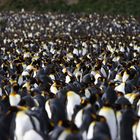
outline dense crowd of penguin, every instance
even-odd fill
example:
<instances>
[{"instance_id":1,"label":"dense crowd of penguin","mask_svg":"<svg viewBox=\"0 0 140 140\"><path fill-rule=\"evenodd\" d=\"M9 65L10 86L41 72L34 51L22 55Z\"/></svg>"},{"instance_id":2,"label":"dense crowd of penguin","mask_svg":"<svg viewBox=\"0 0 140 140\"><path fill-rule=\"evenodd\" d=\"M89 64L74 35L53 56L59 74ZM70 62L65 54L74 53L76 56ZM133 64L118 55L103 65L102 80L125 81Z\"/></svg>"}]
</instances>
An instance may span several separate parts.
<instances>
[{"instance_id":1,"label":"dense crowd of penguin","mask_svg":"<svg viewBox=\"0 0 140 140\"><path fill-rule=\"evenodd\" d=\"M0 140L140 140L140 25L139 21L132 16L124 17L118 15L114 16L93 14L72 14L46 13L25 12L23 11L18 13L14 12L10 12L0 13L0 23L5 23L0 26Z\"/></svg>"}]
</instances>

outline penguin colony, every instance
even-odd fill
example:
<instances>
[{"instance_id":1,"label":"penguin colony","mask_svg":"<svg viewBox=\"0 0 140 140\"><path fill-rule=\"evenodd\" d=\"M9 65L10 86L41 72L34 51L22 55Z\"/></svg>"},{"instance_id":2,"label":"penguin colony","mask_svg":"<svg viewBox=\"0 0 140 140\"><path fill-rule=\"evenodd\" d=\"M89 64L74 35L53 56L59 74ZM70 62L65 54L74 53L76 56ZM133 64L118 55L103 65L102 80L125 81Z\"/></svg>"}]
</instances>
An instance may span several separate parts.
<instances>
[{"instance_id":1,"label":"penguin colony","mask_svg":"<svg viewBox=\"0 0 140 140\"><path fill-rule=\"evenodd\" d=\"M0 117L0 140L140 140L140 23L132 16L126 17L118 16L109 16L94 14L56 14L54 13L40 14L33 12L29 13L23 12L18 13L14 12L0 13L0 20L3 24L0 28Z\"/></svg>"}]
</instances>

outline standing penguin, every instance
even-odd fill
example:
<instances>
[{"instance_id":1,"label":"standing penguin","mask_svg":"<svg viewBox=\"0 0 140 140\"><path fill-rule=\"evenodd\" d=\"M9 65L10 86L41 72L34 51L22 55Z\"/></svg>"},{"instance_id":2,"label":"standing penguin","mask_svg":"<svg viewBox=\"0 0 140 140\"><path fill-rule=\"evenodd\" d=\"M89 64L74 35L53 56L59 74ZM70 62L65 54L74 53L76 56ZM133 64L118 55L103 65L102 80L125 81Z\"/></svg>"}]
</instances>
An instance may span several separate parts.
<instances>
[{"instance_id":1,"label":"standing penguin","mask_svg":"<svg viewBox=\"0 0 140 140\"><path fill-rule=\"evenodd\" d=\"M76 105L80 105L81 101L81 99L79 95L73 91L68 91L67 94L67 102L66 106L67 116L68 120L70 120L71 122L72 118L72 117L74 113L74 109Z\"/></svg>"},{"instance_id":2,"label":"standing penguin","mask_svg":"<svg viewBox=\"0 0 140 140\"><path fill-rule=\"evenodd\" d=\"M12 122L15 126L13 135L14 139L16 138L18 140L23 140L23 137L27 131L28 132L30 130L35 129L36 131L40 131L40 123L38 119L36 117L29 114L28 113L28 109L23 107L19 107L23 110L17 112L14 118L13 117L13 122Z\"/></svg>"},{"instance_id":3,"label":"standing penguin","mask_svg":"<svg viewBox=\"0 0 140 140\"><path fill-rule=\"evenodd\" d=\"M12 85L11 92L9 96L9 101L11 106L17 106L21 99L21 97L18 93L19 87L17 83Z\"/></svg>"},{"instance_id":4,"label":"standing penguin","mask_svg":"<svg viewBox=\"0 0 140 140\"><path fill-rule=\"evenodd\" d=\"M93 115L93 120L90 124L88 129L87 138L88 140L92 140L96 138L97 137L99 137L99 135L104 136L100 138L105 139L111 140L111 137L109 128L105 118L102 116L97 115Z\"/></svg>"},{"instance_id":5,"label":"standing penguin","mask_svg":"<svg viewBox=\"0 0 140 140\"><path fill-rule=\"evenodd\" d=\"M63 103L59 100L61 99L55 98L54 99L50 99L46 101L45 108L46 111L48 115L48 117L56 126L60 120L63 121L67 120L66 119L66 116L64 104L61 104Z\"/></svg>"},{"instance_id":6,"label":"standing penguin","mask_svg":"<svg viewBox=\"0 0 140 140\"><path fill-rule=\"evenodd\" d=\"M105 117L107 121L107 123L109 127L111 135L111 139L114 140L116 140L117 136L118 129L116 117L115 112L111 106L105 105L100 109L99 114L100 115Z\"/></svg>"},{"instance_id":7,"label":"standing penguin","mask_svg":"<svg viewBox=\"0 0 140 140\"><path fill-rule=\"evenodd\" d=\"M75 124L82 132L87 131L88 128L90 123L92 120L92 114L95 113L95 109L94 111L93 106L90 105L92 104L87 104L84 108L80 109L75 115L74 122Z\"/></svg>"},{"instance_id":8,"label":"standing penguin","mask_svg":"<svg viewBox=\"0 0 140 140\"><path fill-rule=\"evenodd\" d=\"M123 96L122 96L118 97L118 98L115 103L114 106L116 110L116 115L118 127L118 139L120 139L120 130L121 132L120 127L120 123L122 119L122 116L123 112L125 109L130 107L131 105L131 104L128 99Z\"/></svg>"},{"instance_id":9,"label":"standing penguin","mask_svg":"<svg viewBox=\"0 0 140 140\"><path fill-rule=\"evenodd\" d=\"M126 140L124 139L129 140L133 140L132 126L133 126L137 117L133 109L129 108L131 109L127 109L123 112L121 121L120 122L120 140Z\"/></svg>"}]
</instances>

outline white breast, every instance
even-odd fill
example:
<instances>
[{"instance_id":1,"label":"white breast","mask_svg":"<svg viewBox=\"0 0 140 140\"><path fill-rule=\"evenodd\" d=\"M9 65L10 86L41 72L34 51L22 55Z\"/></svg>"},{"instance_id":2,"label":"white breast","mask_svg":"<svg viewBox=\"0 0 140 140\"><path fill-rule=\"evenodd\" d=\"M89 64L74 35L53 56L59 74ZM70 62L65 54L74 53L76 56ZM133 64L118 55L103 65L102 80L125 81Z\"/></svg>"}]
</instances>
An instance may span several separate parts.
<instances>
[{"instance_id":1,"label":"white breast","mask_svg":"<svg viewBox=\"0 0 140 140\"><path fill-rule=\"evenodd\" d=\"M32 129L32 130L27 131L23 137L23 140L43 140L43 139L36 131Z\"/></svg>"},{"instance_id":2,"label":"white breast","mask_svg":"<svg viewBox=\"0 0 140 140\"><path fill-rule=\"evenodd\" d=\"M115 114L113 110L111 108L107 107L105 107L101 108L101 110L99 111L99 115L104 116L106 118L108 126L109 126L110 131L112 139L112 140L116 140L117 136L117 127Z\"/></svg>"},{"instance_id":3,"label":"white breast","mask_svg":"<svg viewBox=\"0 0 140 140\"><path fill-rule=\"evenodd\" d=\"M94 122L92 122L89 127L87 135L87 138L88 140L93 139L94 135L93 137L94 131L94 127L96 123Z\"/></svg>"},{"instance_id":4,"label":"white breast","mask_svg":"<svg viewBox=\"0 0 140 140\"><path fill-rule=\"evenodd\" d=\"M26 132L32 129L33 129L32 123L31 122L29 116L28 116L23 112L18 112L16 116L15 123L15 134L16 140L23 140L23 137L25 133Z\"/></svg>"},{"instance_id":5,"label":"white breast","mask_svg":"<svg viewBox=\"0 0 140 140\"><path fill-rule=\"evenodd\" d=\"M17 106L21 99L20 95L16 94L17 95L12 96L14 95L9 95L9 101L11 106Z\"/></svg>"},{"instance_id":6,"label":"white breast","mask_svg":"<svg viewBox=\"0 0 140 140\"><path fill-rule=\"evenodd\" d=\"M49 103L49 100L48 100L45 105L45 109L48 115L49 119L51 119L52 115Z\"/></svg>"},{"instance_id":7,"label":"white breast","mask_svg":"<svg viewBox=\"0 0 140 140\"><path fill-rule=\"evenodd\" d=\"M80 104L81 100L79 95L71 91L70 91L68 95L67 96L67 104L66 108L67 110L68 120L71 120L72 118L72 114L73 116L75 106Z\"/></svg>"},{"instance_id":8,"label":"white breast","mask_svg":"<svg viewBox=\"0 0 140 140\"><path fill-rule=\"evenodd\" d=\"M77 127L80 128L82 124L82 118L83 110L81 109L76 115L75 120L76 121L74 121Z\"/></svg>"}]
</instances>

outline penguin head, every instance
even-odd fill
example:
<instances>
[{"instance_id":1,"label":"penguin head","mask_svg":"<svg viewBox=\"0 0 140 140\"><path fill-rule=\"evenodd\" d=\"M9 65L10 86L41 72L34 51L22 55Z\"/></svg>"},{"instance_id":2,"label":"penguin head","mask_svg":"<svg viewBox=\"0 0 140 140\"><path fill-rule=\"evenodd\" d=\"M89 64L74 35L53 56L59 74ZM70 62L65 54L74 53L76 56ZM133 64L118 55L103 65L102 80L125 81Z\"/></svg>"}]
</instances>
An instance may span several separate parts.
<instances>
[{"instance_id":1,"label":"penguin head","mask_svg":"<svg viewBox=\"0 0 140 140\"><path fill-rule=\"evenodd\" d=\"M88 85L89 84L93 84L95 81L95 79L93 75L91 74L86 74L85 76L84 74L82 81L83 83Z\"/></svg>"},{"instance_id":2,"label":"penguin head","mask_svg":"<svg viewBox=\"0 0 140 140\"><path fill-rule=\"evenodd\" d=\"M115 108L118 110L122 110L120 109L124 110L123 109L131 108L131 104L128 99L123 96L119 97L115 102Z\"/></svg>"}]
</instances>

